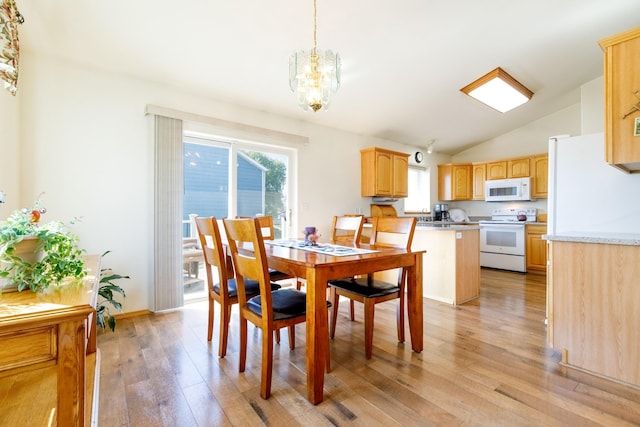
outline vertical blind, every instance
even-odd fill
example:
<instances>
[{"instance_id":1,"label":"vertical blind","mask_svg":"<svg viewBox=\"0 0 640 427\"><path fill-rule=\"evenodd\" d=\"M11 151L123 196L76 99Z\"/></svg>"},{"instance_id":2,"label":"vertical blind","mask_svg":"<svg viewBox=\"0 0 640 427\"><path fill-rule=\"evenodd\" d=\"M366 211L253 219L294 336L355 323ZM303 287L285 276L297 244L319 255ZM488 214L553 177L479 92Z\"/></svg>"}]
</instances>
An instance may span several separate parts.
<instances>
[{"instance_id":1,"label":"vertical blind","mask_svg":"<svg viewBox=\"0 0 640 427\"><path fill-rule=\"evenodd\" d=\"M156 115L154 121L155 162L154 221L154 262L152 282L153 288L150 293L150 310L155 311L166 310L183 306L182 267L182 200L181 193L183 186L183 164L182 160L183 150L182 144L183 132L183 124L182 120Z\"/></svg>"}]
</instances>

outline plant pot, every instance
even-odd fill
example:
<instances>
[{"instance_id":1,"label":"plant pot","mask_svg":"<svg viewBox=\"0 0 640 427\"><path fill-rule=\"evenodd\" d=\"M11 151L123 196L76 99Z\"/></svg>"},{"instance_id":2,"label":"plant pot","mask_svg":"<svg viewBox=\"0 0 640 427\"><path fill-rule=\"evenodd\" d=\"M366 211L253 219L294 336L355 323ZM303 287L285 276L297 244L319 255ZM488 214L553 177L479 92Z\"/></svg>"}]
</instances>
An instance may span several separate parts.
<instances>
[{"instance_id":1,"label":"plant pot","mask_svg":"<svg viewBox=\"0 0 640 427\"><path fill-rule=\"evenodd\" d=\"M43 251L39 249L40 243L36 236L27 236L13 247L15 248L13 254L21 258L25 261L30 263L34 263L42 260L44 256ZM4 278L0 278L0 292L8 292L17 291L17 287L11 283L11 276ZM0 261L0 267L6 267L6 262L4 261Z\"/></svg>"}]
</instances>

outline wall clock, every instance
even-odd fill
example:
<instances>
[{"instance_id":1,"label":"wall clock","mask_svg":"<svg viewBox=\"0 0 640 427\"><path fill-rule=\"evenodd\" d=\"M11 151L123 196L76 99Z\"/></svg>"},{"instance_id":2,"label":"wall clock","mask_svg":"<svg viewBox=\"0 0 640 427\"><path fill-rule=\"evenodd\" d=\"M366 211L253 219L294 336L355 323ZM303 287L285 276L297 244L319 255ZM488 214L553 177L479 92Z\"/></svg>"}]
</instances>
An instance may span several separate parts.
<instances>
[{"instance_id":1,"label":"wall clock","mask_svg":"<svg viewBox=\"0 0 640 427\"><path fill-rule=\"evenodd\" d=\"M423 153L419 151L415 153L415 160L417 163L421 163L423 161L424 157Z\"/></svg>"}]
</instances>

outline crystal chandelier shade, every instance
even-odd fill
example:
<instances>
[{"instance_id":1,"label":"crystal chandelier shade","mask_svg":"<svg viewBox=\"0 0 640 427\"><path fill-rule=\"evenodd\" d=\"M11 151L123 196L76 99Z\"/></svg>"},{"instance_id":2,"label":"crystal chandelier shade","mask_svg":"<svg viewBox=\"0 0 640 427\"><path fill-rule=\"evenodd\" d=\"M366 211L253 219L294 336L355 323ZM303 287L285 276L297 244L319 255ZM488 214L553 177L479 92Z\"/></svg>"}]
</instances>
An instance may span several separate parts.
<instances>
[{"instance_id":1,"label":"crystal chandelier shade","mask_svg":"<svg viewBox=\"0 0 640 427\"><path fill-rule=\"evenodd\" d=\"M305 111L313 110L315 112L329 107L332 94L337 91L340 86L340 55L330 50L318 50L316 46L316 0L314 0L314 44L313 49L299 51L292 54L289 61L289 84L292 91L297 93L298 105Z\"/></svg>"}]
</instances>

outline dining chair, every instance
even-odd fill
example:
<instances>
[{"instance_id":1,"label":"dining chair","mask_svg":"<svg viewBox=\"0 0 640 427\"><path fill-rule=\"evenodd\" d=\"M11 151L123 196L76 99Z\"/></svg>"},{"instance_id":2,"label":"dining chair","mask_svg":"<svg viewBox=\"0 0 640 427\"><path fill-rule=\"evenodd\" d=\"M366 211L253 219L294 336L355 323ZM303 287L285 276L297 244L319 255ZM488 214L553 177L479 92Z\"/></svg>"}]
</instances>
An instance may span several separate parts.
<instances>
[{"instance_id":1,"label":"dining chair","mask_svg":"<svg viewBox=\"0 0 640 427\"><path fill-rule=\"evenodd\" d=\"M265 399L269 398L271 390L274 332L287 326L289 334L289 346L292 351L295 347L295 325L306 321L306 294L295 289L284 288L273 291L269 288L270 278L263 236L260 230L261 225L258 218L246 218L242 219L223 219L229 246L235 269L238 288L238 300L240 315L240 343L239 372L245 372L247 347L247 320L262 330L262 358L260 395ZM246 283L250 280L255 280L259 283L260 295L251 297L246 291ZM326 358L327 371L329 369L329 354Z\"/></svg>"},{"instance_id":2,"label":"dining chair","mask_svg":"<svg viewBox=\"0 0 640 427\"><path fill-rule=\"evenodd\" d=\"M217 219L213 217L196 217L195 220L198 237L203 250L208 292L208 301L209 305L208 316L208 327L207 340L212 341L214 321L214 301L220 305L220 330L218 355L222 358L226 355L230 318L232 305L238 303L237 283L232 263L229 255L225 252ZM250 297L258 295L260 291L259 283L254 280L244 280L245 293ZM280 285L270 283L271 289L279 289ZM217 282L214 283L213 269L217 271Z\"/></svg>"},{"instance_id":3,"label":"dining chair","mask_svg":"<svg viewBox=\"0 0 640 427\"><path fill-rule=\"evenodd\" d=\"M270 216L258 215L254 218L257 218L259 222L261 232L264 240L275 240L275 229L272 215ZM271 278L271 281L276 282L283 280L293 279L295 277L280 271L273 269L269 269L269 273ZM242 216L237 216L236 218L251 218L253 217Z\"/></svg>"},{"instance_id":4,"label":"dining chair","mask_svg":"<svg viewBox=\"0 0 640 427\"><path fill-rule=\"evenodd\" d=\"M397 283L391 283L374 278L372 274L363 277L335 280L329 281L330 297L332 304L331 310L330 337L334 339L337 317L339 296L347 297L352 301L357 301L364 304L365 330L365 355L367 359L371 359L373 343L373 331L375 304L395 299L399 299L397 310L397 333L399 342L404 342L404 324L405 290L407 275L405 269L401 268L398 273ZM416 225L416 217L374 217L371 238L371 245L378 247L392 247L410 250Z\"/></svg>"},{"instance_id":5,"label":"dining chair","mask_svg":"<svg viewBox=\"0 0 640 427\"><path fill-rule=\"evenodd\" d=\"M357 214L359 215L348 215L334 216L333 218L331 230L331 239L332 243L352 243L357 244L359 242L364 222L364 215Z\"/></svg>"}]
</instances>

